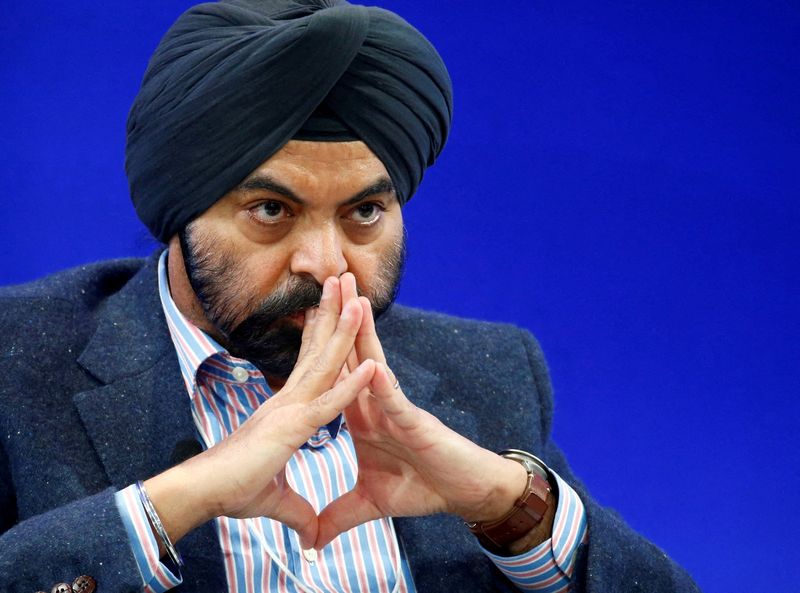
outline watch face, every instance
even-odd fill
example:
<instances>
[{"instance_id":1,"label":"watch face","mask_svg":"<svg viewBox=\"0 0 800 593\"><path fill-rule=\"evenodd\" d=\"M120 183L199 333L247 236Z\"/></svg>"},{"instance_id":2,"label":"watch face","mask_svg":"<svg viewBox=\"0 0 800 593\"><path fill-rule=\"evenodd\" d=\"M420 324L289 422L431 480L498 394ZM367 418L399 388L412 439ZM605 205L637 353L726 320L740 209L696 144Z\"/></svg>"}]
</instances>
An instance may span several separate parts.
<instances>
[{"instance_id":1,"label":"watch face","mask_svg":"<svg viewBox=\"0 0 800 593\"><path fill-rule=\"evenodd\" d=\"M549 483L549 471L546 465L537 457L525 451L513 449L508 449L500 452L501 456L511 459L520 463L524 466L527 472L537 475Z\"/></svg>"}]
</instances>

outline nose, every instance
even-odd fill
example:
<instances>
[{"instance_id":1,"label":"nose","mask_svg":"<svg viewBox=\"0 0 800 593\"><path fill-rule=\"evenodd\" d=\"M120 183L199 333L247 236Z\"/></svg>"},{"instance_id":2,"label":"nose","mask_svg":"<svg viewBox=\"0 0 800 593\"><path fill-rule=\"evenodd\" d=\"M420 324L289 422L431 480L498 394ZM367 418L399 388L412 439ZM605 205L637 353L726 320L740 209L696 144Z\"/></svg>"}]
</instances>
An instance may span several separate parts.
<instances>
[{"instance_id":1,"label":"nose","mask_svg":"<svg viewBox=\"0 0 800 593\"><path fill-rule=\"evenodd\" d=\"M292 274L312 276L320 285L330 276L339 276L348 270L348 266L343 252L342 239L336 225L332 223L326 223L313 229L309 229L297 238L297 244L292 255L290 270Z\"/></svg>"}]
</instances>

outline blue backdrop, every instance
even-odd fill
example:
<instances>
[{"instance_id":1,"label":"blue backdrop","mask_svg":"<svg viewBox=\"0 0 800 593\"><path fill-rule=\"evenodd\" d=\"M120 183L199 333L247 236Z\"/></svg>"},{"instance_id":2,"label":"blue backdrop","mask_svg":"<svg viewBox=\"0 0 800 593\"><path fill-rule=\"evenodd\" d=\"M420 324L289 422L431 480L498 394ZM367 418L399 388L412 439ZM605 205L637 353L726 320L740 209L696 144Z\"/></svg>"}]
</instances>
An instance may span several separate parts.
<instances>
[{"instance_id":1,"label":"blue backdrop","mask_svg":"<svg viewBox=\"0 0 800 593\"><path fill-rule=\"evenodd\" d=\"M594 494L689 569L706 592L795 591L800 577L798 549L798 376L800 321L797 304L800 245L800 4L785 1L558 3L385 0L384 4L417 25L438 47L450 69L455 88L455 126L446 151L406 209L411 254L400 301L469 317L516 322L538 335L550 362L557 398L555 436ZM0 25L0 160L1 213L0 283L16 283L89 260L149 253L155 246L130 208L123 168L124 120L152 48L186 3L28 1L5 4Z\"/></svg>"}]
</instances>

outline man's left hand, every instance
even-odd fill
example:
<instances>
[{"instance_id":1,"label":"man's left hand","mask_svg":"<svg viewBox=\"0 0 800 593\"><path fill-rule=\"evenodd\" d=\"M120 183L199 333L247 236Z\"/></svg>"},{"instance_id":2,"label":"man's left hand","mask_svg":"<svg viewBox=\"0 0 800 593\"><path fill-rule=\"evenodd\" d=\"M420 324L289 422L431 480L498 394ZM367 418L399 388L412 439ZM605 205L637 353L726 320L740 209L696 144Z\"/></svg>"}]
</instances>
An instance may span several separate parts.
<instances>
[{"instance_id":1,"label":"man's left hand","mask_svg":"<svg viewBox=\"0 0 800 593\"><path fill-rule=\"evenodd\" d=\"M406 398L388 366L376 331L370 303L365 297L359 297L363 310L362 323L348 364L354 369L360 360L373 359L378 363L371 383L345 411L347 425L353 439L358 460L358 479L355 487L327 506L319 516L319 530L315 548L322 548L339 534L367 521L383 517L427 515L442 512L454 513L467 522L496 520L506 514L525 489L527 474L521 465L482 448L449 428L432 415L416 406ZM340 277L343 302L356 295L355 278L348 273Z\"/></svg>"}]
</instances>

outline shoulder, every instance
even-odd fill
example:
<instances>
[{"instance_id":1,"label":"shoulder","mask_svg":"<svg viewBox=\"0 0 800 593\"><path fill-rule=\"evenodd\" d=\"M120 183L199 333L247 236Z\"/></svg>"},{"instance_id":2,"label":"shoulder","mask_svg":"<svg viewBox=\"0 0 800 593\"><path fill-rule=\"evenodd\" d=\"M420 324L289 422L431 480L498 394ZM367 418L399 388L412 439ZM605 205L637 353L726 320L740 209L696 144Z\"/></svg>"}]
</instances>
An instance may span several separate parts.
<instances>
[{"instance_id":1,"label":"shoulder","mask_svg":"<svg viewBox=\"0 0 800 593\"><path fill-rule=\"evenodd\" d=\"M378 322L378 331L385 345L411 359L429 365L453 363L460 364L518 364L523 361L535 368L540 367L546 371L544 358L537 340L529 331L511 324L469 319L395 304Z\"/></svg>"},{"instance_id":2,"label":"shoulder","mask_svg":"<svg viewBox=\"0 0 800 593\"><path fill-rule=\"evenodd\" d=\"M391 308L378 322L379 328L384 331L396 331L401 328L405 330L417 330L438 332L459 329L478 331L509 331L520 330L512 324L486 321L459 317L430 310L422 309L398 304L394 304Z\"/></svg>"},{"instance_id":3,"label":"shoulder","mask_svg":"<svg viewBox=\"0 0 800 593\"><path fill-rule=\"evenodd\" d=\"M405 359L437 378L438 384L434 404L429 410L457 431L492 449L502 448L502 441L519 443L534 448L540 444L540 436L549 434L552 411L552 392L546 362L537 341L529 331L510 324L467 319L396 305L378 322L378 330L390 366Z\"/></svg>"},{"instance_id":4,"label":"shoulder","mask_svg":"<svg viewBox=\"0 0 800 593\"><path fill-rule=\"evenodd\" d=\"M0 299L6 304L13 304L13 300L52 299L82 301L87 303L117 291L142 267L146 260L142 258L126 258L109 260L87 264L64 270L24 284L0 286Z\"/></svg>"},{"instance_id":5,"label":"shoulder","mask_svg":"<svg viewBox=\"0 0 800 593\"><path fill-rule=\"evenodd\" d=\"M107 298L117 292L140 270L147 260L130 258L104 261L71 268L25 284L0 287L0 338L4 345L1 349L22 348L26 344L59 342L58 336L62 336L66 333L87 333L93 330L93 318Z\"/></svg>"},{"instance_id":6,"label":"shoulder","mask_svg":"<svg viewBox=\"0 0 800 593\"><path fill-rule=\"evenodd\" d=\"M407 342L416 338L423 338L425 343L446 343L453 347L463 346L472 348L477 341L487 345L512 340L518 342L537 342L531 333L524 329L509 323L502 323L463 318L437 312L399 305L394 305L378 323L378 329L383 339L393 341L397 340Z\"/></svg>"}]
</instances>

